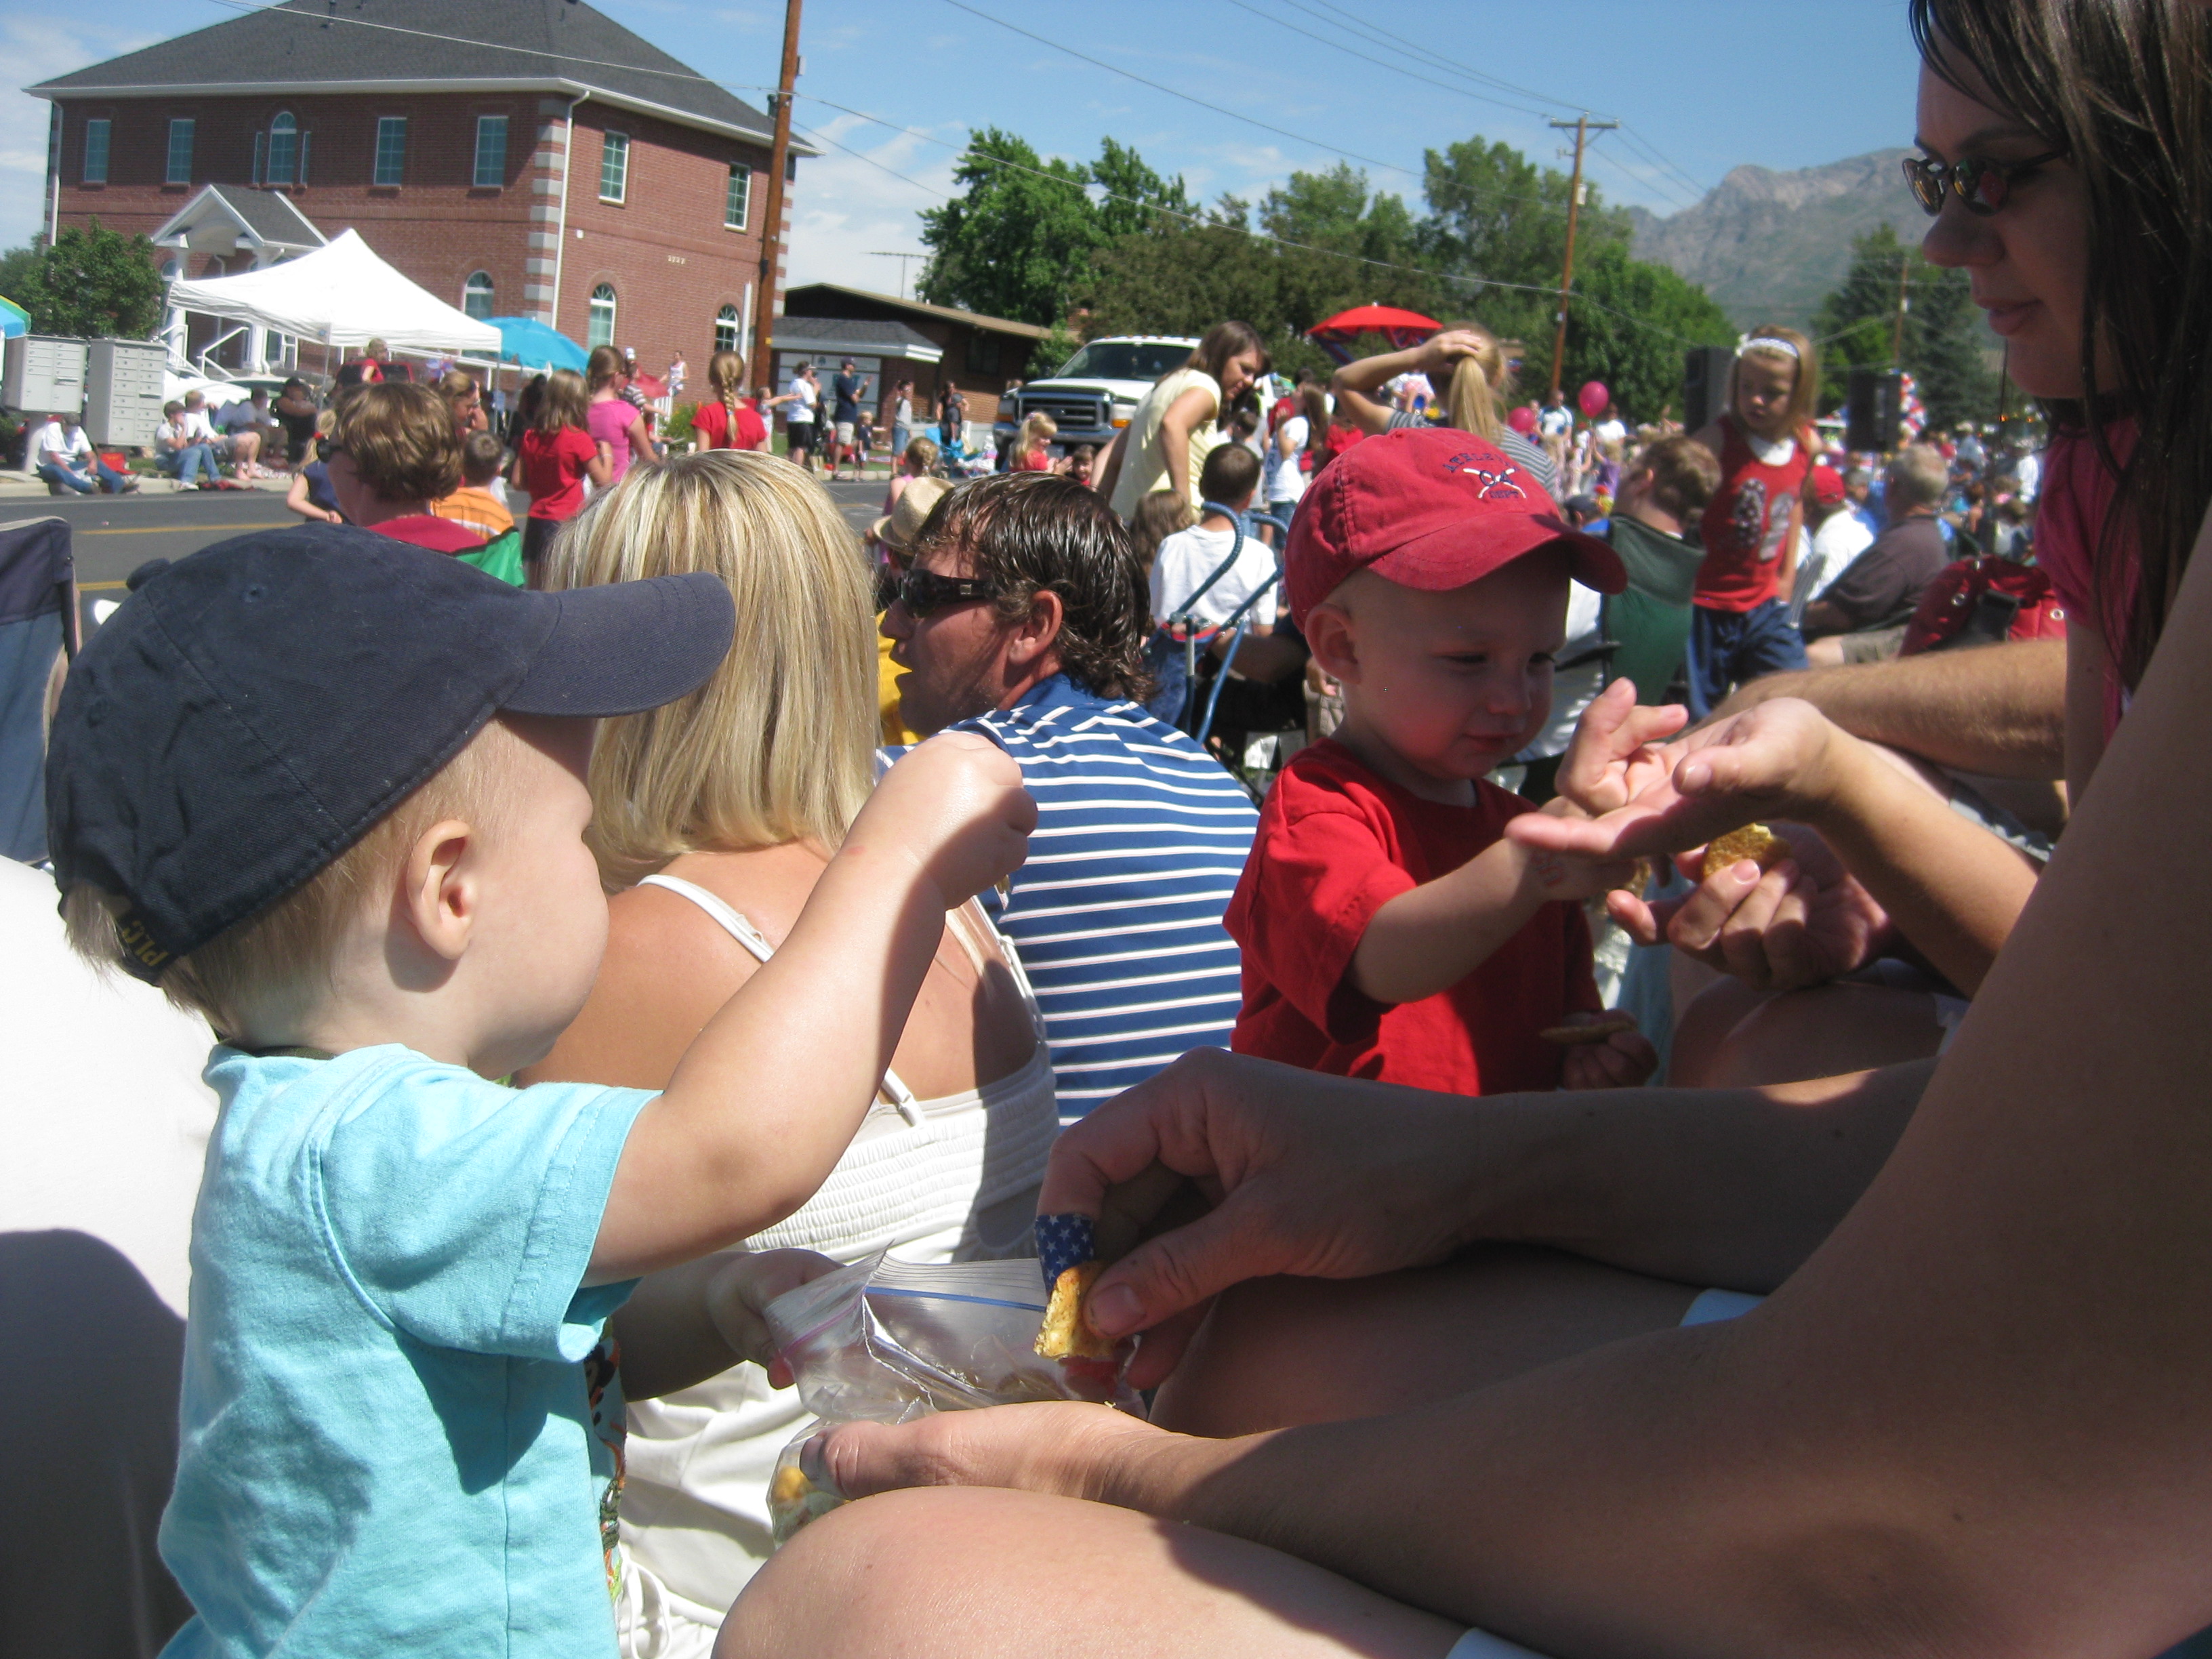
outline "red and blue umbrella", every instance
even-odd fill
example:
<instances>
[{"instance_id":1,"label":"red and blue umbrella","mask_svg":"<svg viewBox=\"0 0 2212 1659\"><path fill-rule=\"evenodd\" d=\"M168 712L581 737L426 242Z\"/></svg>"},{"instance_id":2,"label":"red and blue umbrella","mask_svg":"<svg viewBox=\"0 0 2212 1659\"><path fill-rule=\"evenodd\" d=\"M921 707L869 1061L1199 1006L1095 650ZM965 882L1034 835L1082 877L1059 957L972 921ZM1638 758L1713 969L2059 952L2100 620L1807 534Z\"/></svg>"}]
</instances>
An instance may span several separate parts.
<instances>
[{"instance_id":1,"label":"red and blue umbrella","mask_svg":"<svg viewBox=\"0 0 2212 1659\"><path fill-rule=\"evenodd\" d=\"M1379 336L1395 349L1402 350L1415 347L1442 331L1441 323L1407 310L1376 304L1350 309L1318 323L1308 331L1306 335L1341 366L1351 362L1358 340L1369 335Z\"/></svg>"}]
</instances>

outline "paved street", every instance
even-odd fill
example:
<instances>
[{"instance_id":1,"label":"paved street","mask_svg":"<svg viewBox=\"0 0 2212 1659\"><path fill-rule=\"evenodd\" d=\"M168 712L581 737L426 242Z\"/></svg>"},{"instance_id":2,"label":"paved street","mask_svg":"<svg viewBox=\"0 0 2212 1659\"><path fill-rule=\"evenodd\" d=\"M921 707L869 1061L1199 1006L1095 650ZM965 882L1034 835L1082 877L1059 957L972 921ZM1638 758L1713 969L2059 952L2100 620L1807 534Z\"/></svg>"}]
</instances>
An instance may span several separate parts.
<instances>
[{"instance_id":1,"label":"paved street","mask_svg":"<svg viewBox=\"0 0 2212 1659\"><path fill-rule=\"evenodd\" d=\"M301 521L284 507L281 490L147 493L122 497L57 498L11 491L0 499L0 522L59 515L71 524L73 547L88 636L111 605L120 599L128 574L154 557L176 559L229 537ZM861 532L880 514L884 482L828 485L847 521Z\"/></svg>"}]
</instances>

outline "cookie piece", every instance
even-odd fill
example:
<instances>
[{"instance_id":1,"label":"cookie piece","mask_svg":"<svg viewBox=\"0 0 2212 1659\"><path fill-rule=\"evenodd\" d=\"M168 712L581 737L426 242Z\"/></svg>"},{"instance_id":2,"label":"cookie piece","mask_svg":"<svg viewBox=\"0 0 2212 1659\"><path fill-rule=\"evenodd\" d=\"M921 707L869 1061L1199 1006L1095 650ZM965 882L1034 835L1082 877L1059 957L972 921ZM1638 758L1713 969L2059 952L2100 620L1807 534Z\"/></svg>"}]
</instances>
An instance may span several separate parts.
<instances>
[{"instance_id":1,"label":"cookie piece","mask_svg":"<svg viewBox=\"0 0 2212 1659\"><path fill-rule=\"evenodd\" d=\"M1059 1360L1074 1358L1101 1360L1111 1358L1115 1344L1094 1332L1083 1316L1082 1304L1104 1264L1093 1261L1065 1269L1055 1279L1034 1350L1040 1357Z\"/></svg>"},{"instance_id":2,"label":"cookie piece","mask_svg":"<svg viewBox=\"0 0 2212 1659\"><path fill-rule=\"evenodd\" d=\"M1561 1046L1584 1046L1602 1042L1617 1033L1638 1030L1638 1021L1626 1012L1614 1012L1590 1023L1565 1024L1544 1029L1538 1034L1542 1040Z\"/></svg>"},{"instance_id":3,"label":"cookie piece","mask_svg":"<svg viewBox=\"0 0 2212 1659\"><path fill-rule=\"evenodd\" d=\"M1701 871L1702 878L1708 879L1746 858L1757 862L1762 871L1769 870L1792 854L1790 844L1764 825L1753 823L1713 840L1705 851Z\"/></svg>"}]
</instances>

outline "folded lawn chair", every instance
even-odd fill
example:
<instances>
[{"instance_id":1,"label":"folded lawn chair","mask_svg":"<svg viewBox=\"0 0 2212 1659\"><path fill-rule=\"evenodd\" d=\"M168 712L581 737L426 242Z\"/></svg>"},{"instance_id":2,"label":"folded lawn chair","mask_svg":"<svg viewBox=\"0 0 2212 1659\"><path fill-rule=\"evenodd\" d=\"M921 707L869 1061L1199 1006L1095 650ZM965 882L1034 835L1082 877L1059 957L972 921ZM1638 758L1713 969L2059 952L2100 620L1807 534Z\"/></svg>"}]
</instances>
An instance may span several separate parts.
<instances>
[{"instance_id":1,"label":"folded lawn chair","mask_svg":"<svg viewBox=\"0 0 2212 1659\"><path fill-rule=\"evenodd\" d=\"M58 660L77 646L77 613L70 525L58 517L0 525L0 854L29 863L42 860L46 854L44 781L45 707L50 680Z\"/></svg>"}]
</instances>

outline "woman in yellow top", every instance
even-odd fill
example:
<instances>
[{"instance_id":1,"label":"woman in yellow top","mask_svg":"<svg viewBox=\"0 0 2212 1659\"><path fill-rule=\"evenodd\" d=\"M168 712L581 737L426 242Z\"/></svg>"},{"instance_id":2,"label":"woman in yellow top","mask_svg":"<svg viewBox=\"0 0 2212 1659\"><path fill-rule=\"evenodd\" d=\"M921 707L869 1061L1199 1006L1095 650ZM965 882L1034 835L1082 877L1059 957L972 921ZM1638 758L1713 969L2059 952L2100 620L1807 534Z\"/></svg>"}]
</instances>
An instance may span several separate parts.
<instances>
[{"instance_id":1,"label":"woman in yellow top","mask_svg":"<svg viewBox=\"0 0 2212 1659\"><path fill-rule=\"evenodd\" d=\"M1227 320L1209 329L1184 365L1158 380L1137 405L1129 423L1110 447L1099 476L1099 489L1122 518L1130 519L1146 494L1170 489L1194 507L1200 500L1198 477L1206 454L1227 438L1219 424L1222 413L1270 367L1270 357L1250 324Z\"/></svg>"}]
</instances>

